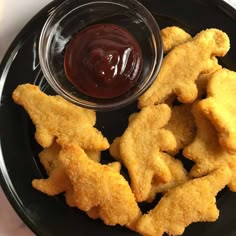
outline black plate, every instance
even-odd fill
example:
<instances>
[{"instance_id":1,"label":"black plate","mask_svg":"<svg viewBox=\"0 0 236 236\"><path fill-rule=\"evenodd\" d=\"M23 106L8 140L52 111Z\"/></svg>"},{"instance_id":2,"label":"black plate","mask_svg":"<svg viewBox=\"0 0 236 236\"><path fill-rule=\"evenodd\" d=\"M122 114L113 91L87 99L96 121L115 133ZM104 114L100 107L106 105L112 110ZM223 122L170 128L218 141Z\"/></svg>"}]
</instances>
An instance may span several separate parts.
<instances>
[{"instance_id":1,"label":"black plate","mask_svg":"<svg viewBox=\"0 0 236 236\"><path fill-rule=\"evenodd\" d=\"M38 235L54 236L69 235L125 236L137 234L121 227L108 227L98 220L92 220L79 210L67 207L62 196L54 197L49 197L31 188L31 179L43 177L45 173L38 162L37 154L40 149L34 140L34 128L26 112L20 107L14 104L11 98L12 92L18 84L28 83L34 83L41 86L46 92L51 93L50 89L44 80L39 66L38 53L38 42L40 31L47 17L60 1L54 1L37 14L25 27L16 38L7 52L1 65L0 72L1 77L0 84L0 97L1 101L0 114L0 146L0 166L1 172L0 176L1 184L8 198L15 209L28 226ZM236 71L236 11L231 7L222 1L212 0L143 0L142 2L153 14L158 21L161 28L172 25L178 25L193 35L203 29L214 27L221 29L229 35L232 43L230 52L221 60L221 64L228 68ZM217 199L217 204L221 212L220 217L215 223L199 223L193 224L186 229L184 236L200 236L218 235L231 236L236 235L236 193L232 193L225 189ZM118 111L98 114L97 126L110 141L115 137L121 135L127 125L127 116L135 110L135 104ZM104 159L108 158L108 154L104 152Z\"/></svg>"}]
</instances>

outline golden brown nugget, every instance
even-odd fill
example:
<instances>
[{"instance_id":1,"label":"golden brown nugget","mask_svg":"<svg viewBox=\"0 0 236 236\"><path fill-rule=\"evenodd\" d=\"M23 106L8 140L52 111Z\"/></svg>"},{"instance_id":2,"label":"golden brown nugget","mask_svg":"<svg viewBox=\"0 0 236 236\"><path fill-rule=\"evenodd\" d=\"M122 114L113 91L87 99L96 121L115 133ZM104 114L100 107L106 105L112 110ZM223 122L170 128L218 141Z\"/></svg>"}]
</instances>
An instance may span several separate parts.
<instances>
[{"instance_id":1,"label":"golden brown nugget","mask_svg":"<svg viewBox=\"0 0 236 236\"><path fill-rule=\"evenodd\" d=\"M61 149L61 146L55 142L49 147L44 149L38 154L39 158L40 161L47 173L49 175L55 167L58 159L59 153Z\"/></svg>"},{"instance_id":2,"label":"golden brown nugget","mask_svg":"<svg viewBox=\"0 0 236 236\"><path fill-rule=\"evenodd\" d=\"M28 113L36 127L35 139L43 148L51 146L54 140L56 139L65 144L68 143L74 143L87 150L104 150L109 147L109 143L96 128L93 127L95 119L95 112L73 105L59 96L49 96L40 91L40 90L37 86L29 84L20 85L13 91L13 98L16 103L23 106Z\"/></svg>"},{"instance_id":3,"label":"golden brown nugget","mask_svg":"<svg viewBox=\"0 0 236 236\"><path fill-rule=\"evenodd\" d=\"M71 187L67 189L67 191L65 193L65 198L67 205L69 205L71 207L75 207L77 206L76 201L76 196L75 196L73 187L71 184ZM90 210L86 212L91 218L95 219L99 218L99 212L96 207L95 207ZM119 173L121 169L121 163L119 162L112 162L114 163L109 163L107 166L111 168ZM89 158L92 160L94 159Z\"/></svg>"},{"instance_id":4,"label":"golden brown nugget","mask_svg":"<svg viewBox=\"0 0 236 236\"><path fill-rule=\"evenodd\" d=\"M193 106L193 113L197 128L196 136L193 142L183 150L183 155L187 158L195 162L195 164L191 170L190 175L194 177L198 177L206 175L215 169L224 166L228 165L233 173L232 179L229 183L228 186L232 191L236 191L236 174L235 170L236 162L236 155L231 155L226 152L219 144L217 132L213 126L210 122L202 113L199 107L198 101Z\"/></svg>"},{"instance_id":5,"label":"golden brown nugget","mask_svg":"<svg viewBox=\"0 0 236 236\"><path fill-rule=\"evenodd\" d=\"M120 137L116 137L113 141L111 145L110 144L109 152L110 154L116 161L121 162L122 162L121 158L120 157L120 152L119 148L120 144ZM138 112L134 112L136 113L132 113L128 118L128 121L129 123L133 121L137 116Z\"/></svg>"},{"instance_id":6,"label":"golden brown nugget","mask_svg":"<svg viewBox=\"0 0 236 236\"><path fill-rule=\"evenodd\" d=\"M208 66L209 66L209 70L208 73L203 73L199 75L196 81L197 88L198 90L198 94L197 98L200 99L204 97L206 97L207 91L207 86L208 82L210 79L213 73L222 68L222 66L218 64L218 61L216 57L213 57L212 60L208 61L210 62Z\"/></svg>"},{"instance_id":7,"label":"golden brown nugget","mask_svg":"<svg viewBox=\"0 0 236 236\"><path fill-rule=\"evenodd\" d=\"M110 144L109 152L110 154L116 161L121 162L122 162L121 158L120 157L120 152L119 148L120 144L120 137L116 137L113 141L111 145ZM128 121L129 123L133 121L137 116L138 113L136 112L134 113L133 113L128 117Z\"/></svg>"},{"instance_id":8,"label":"golden brown nugget","mask_svg":"<svg viewBox=\"0 0 236 236\"><path fill-rule=\"evenodd\" d=\"M185 182L189 179L188 174L188 173L185 169L181 161L171 156L166 153L162 152L160 152L160 156L168 167L170 171L171 175L171 179L169 182L165 183L160 182L156 181L152 184L152 188L148 198L147 201L152 202L154 199L157 193L164 193L168 191L172 188L177 186Z\"/></svg>"},{"instance_id":9,"label":"golden brown nugget","mask_svg":"<svg viewBox=\"0 0 236 236\"><path fill-rule=\"evenodd\" d=\"M58 166L55 167L47 179L34 179L32 182L32 186L39 191L40 191L50 196L54 196L67 191L67 190L71 188L71 184L69 179L66 174L63 167L61 166L60 162L58 162Z\"/></svg>"},{"instance_id":10,"label":"golden brown nugget","mask_svg":"<svg viewBox=\"0 0 236 236\"><path fill-rule=\"evenodd\" d=\"M206 97L207 89L207 85L211 76L211 73L203 73L199 75L196 81L196 83L198 90L198 95L197 99L201 99L205 97Z\"/></svg>"},{"instance_id":11,"label":"golden brown nugget","mask_svg":"<svg viewBox=\"0 0 236 236\"><path fill-rule=\"evenodd\" d=\"M154 106L150 106L143 109L138 113L136 118L130 122L128 127L120 139L120 157L122 162L128 170L131 181L131 186L137 201L139 202L147 200L151 190L152 184L156 179L165 183L171 180L171 174L167 166L159 154L162 151L170 151L176 149L176 143L175 138L171 132L163 128L167 124L171 114L171 109L165 104Z\"/></svg>"},{"instance_id":12,"label":"golden brown nugget","mask_svg":"<svg viewBox=\"0 0 236 236\"><path fill-rule=\"evenodd\" d=\"M101 151L93 150L84 150L88 157L92 160L96 162L100 162L101 160Z\"/></svg>"},{"instance_id":13,"label":"golden brown nugget","mask_svg":"<svg viewBox=\"0 0 236 236\"><path fill-rule=\"evenodd\" d=\"M134 112L136 113L132 113L128 118L128 121L129 123L133 121L131 120L134 120L137 116L138 112Z\"/></svg>"},{"instance_id":14,"label":"golden brown nugget","mask_svg":"<svg viewBox=\"0 0 236 236\"><path fill-rule=\"evenodd\" d=\"M202 222L209 221L209 222L217 220L219 213L216 204L216 199L215 197L219 191L225 187L231 177L231 171L227 168L223 167L206 176L201 178L190 180L187 182L172 189L165 194L153 210L146 214L138 221L136 229L138 232L146 236L162 236L165 232L170 235L182 235L186 227L193 222Z\"/></svg>"},{"instance_id":15,"label":"golden brown nugget","mask_svg":"<svg viewBox=\"0 0 236 236\"><path fill-rule=\"evenodd\" d=\"M40 161L44 167L49 177L46 179L34 179L32 182L32 186L36 189L48 195L53 196L54 196L63 192L65 192L72 187L68 177L67 176L62 165L61 164L58 159L61 148L57 143L53 143L53 145L48 148L46 148L41 152L39 153L39 157Z\"/></svg>"},{"instance_id":16,"label":"golden brown nugget","mask_svg":"<svg viewBox=\"0 0 236 236\"><path fill-rule=\"evenodd\" d=\"M192 142L195 136L195 125L194 118L191 111L192 105L190 104L185 104L181 105L175 106L172 109L171 113L171 117L168 123L165 127L168 130L172 132L176 139L177 145L174 151L171 151L171 154L175 154L179 152L180 149L182 149L188 145Z\"/></svg>"},{"instance_id":17,"label":"golden brown nugget","mask_svg":"<svg viewBox=\"0 0 236 236\"><path fill-rule=\"evenodd\" d=\"M36 189L50 196L54 196L67 191L67 190L71 188L71 184L69 179L66 174L64 168L59 160L55 160L53 166L54 164L54 166L51 171L48 178L46 179L34 179L32 182L32 186Z\"/></svg>"},{"instance_id":18,"label":"golden brown nugget","mask_svg":"<svg viewBox=\"0 0 236 236\"><path fill-rule=\"evenodd\" d=\"M106 225L114 225L118 224L133 228L137 220L141 217L141 212L136 202L133 194L128 183L118 171L108 166L97 163L89 159L84 151L80 147L73 145L69 145L63 147L59 157L73 186L75 201L78 208L86 212L95 211L104 222Z\"/></svg>"},{"instance_id":19,"label":"golden brown nugget","mask_svg":"<svg viewBox=\"0 0 236 236\"><path fill-rule=\"evenodd\" d=\"M45 148L44 150L39 153L39 157L40 161L44 167L49 177L45 179L34 179L32 182L32 186L36 189L48 195L53 196L67 191L70 193L66 193L66 198L72 191L72 187L67 175L66 174L58 158L59 157L59 153L61 149L61 146L55 142L49 148ZM101 155L99 151L86 151L86 153L91 160L99 162L100 161L99 157ZM120 167L116 166L117 170Z\"/></svg>"},{"instance_id":20,"label":"golden brown nugget","mask_svg":"<svg viewBox=\"0 0 236 236\"><path fill-rule=\"evenodd\" d=\"M117 161L122 162L120 155L120 137L116 137L113 141L111 145L110 146L109 151L111 156Z\"/></svg>"},{"instance_id":21,"label":"golden brown nugget","mask_svg":"<svg viewBox=\"0 0 236 236\"><path fill-rule=\"evenodd\" d=\"M236 154L236 102L235 104L236 98L236 72L231 71L227 69L222 69L215 72L211 77L207 87L207 98L200 102L200 108L202 111L212 123L218 132L220 144L231 154Z\"/></svg>"},{"instance_id":22,"label":"golden brown nugget","mask_svg":"<svg viewBox=\"0 0 236 236\"><path fill-rule=\"evenodd\" d=\"M163 43L163 47L164 53L166 53L172 49L176 46L177 46L188 41L192 38L191 35L186 32L182 29L176 26L169 26L171 27L167 27L161 30L162 39Z\"/></svg>"},{"instance_id":23,"label":"golden brown nugget","mask_svg":"<svg viewBox=\"0 0 236 236\"><path fill-rule=\"evenodd\" d=\"M168 98L174 94L177 96L178 101L185 103L192 103L197 97L197 87L195 82L201 73L207 73L209 70L209 61L214 56L224 56L230 48L229 38L225 33L217 29L208 29L198 34L191 40L176 47L169 52L164 59L159 73L157 78L149 89L139 98L139 102L138 104L140 108L155 104L159 104L165 102Z\"/></svg>"},{"instance_id":24,"label":"golden brown nugget","mask_svg":"<svg viewBox=\"0 0 236 236\"><path fill-rule=\"evenodd\" d=\"M147 199L146 200L151 203L154 199L157 193L162 193L168 191L169 189L174 187L188 180L188 174L183 165L181 161L163 152L159 152L158 154L160 157L165 163L169 169L171 176L170 182L164 183L161 181L157 181L157 180L153 182L151 188L150 193ZM115 139L111 145L110 150L111 155L113 156L115 160L120 160L120 154L119 150L120 142L120 137L119 137Z\"/></svg>"}]
</instances>

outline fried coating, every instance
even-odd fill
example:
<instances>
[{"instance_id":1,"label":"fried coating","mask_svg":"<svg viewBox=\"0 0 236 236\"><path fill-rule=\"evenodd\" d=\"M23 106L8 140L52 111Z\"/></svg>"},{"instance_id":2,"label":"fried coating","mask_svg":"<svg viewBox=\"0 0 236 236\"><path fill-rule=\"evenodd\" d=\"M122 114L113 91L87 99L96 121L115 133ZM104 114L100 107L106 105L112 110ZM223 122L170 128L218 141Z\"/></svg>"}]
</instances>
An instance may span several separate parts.
<instances>
[{"instance_id":1,"label":"fried coating","mask_svg":"<svg viewBox=\"0 0 236 236\"><path fill-rule=\"evenodd\" d=\"M32 186L36 189L50 196L54 196L67 191L68 190L72 188L70 181L65 172L64 168L58 158L61 147L58 144L54 143L53 145L48 148L44 149L39 155L40 160L42 164L47 172L49 176L47 179L34 179L32 182Z\"/></svg>"},{"instance_id":2,"label":"fried coating","mask_svg":"<svg viewBox=\"0 0 236 236\"><path fill-rule=\"evenodd\" d=\"M101 160L101 152L96 150L84 150L88 157L92 160L96 162L100 162Z\"/></svg>"},{"instance_id":3,"label":"fried coating","mask_svg":"<svg viewBox=\"0 0 236 236\"><path fill-rule=\"evenodd\" d=\"M161 30L161 34L163 43L163 47L164 53L166 53L168 52L176 46L177 46L188 41L192 38L191 35L186 32L182 29L176 26L169 26L171 27L167 27Z\"/></svg>"},{"instance_id":4,"label":"fried coating","mask_svg":"<svg viewBox=\"0 0 236 236\"><path fill-rule=\"evenodd\" d=\"M137 220L141 217L141 212L135 200L135 198L130 188L128 183L120 173L116 170L108 166L97 163L89 159L84 151L80 147L73 145L67 145L62 148L59 157L73 186L75 201L78 208L86 212L91 216L92 212L98 216L108 225L114 225L118 224L133 228Z\"/></svg>"},{"instance_id":5,"label":"fried coating","mask_svg":"<svg viewBox=\"0 0 236 236\"><path fill-rule=\"evenodd\" d=\"M42 149L44 150L39 153L39 158L41 163L44 167L49 177L45 179L34 179L32 182L32 186L36 189L48 195L53 196L57 195L61 193L66 192L66 200L68 196L72 191L72 186L61 164L61 163L58 158L61 148L61 146L55 142L48 148ZM86 151L86 153L91 160L98 162L100 161L100 157L101 155L100 151ZM72 199L71 195L68 199ZM67 204L72 206L72 203ZM67 201L71 202L73 201L69 200ZM119 169L118 165L116 168Z\"/></svg>"},{"instance_id":6,"label":"fried coating","mask_svg":"<svg viewBox=\"0 0 236 236\"><path fill-rule=\"evenodd\" d=\"M131 120L134 120L137 116L138 113L136 112L134 113L132 113L128 118L129 123L133 121Z\"/></svg>"},{"instance_id":7,"label":"fried coating","mask_svg":"<svg viewBox=\"0 0 236 236\"><path fill-rule=\"evenodd\" d=\"M168 168L170 172L171 176L171 178L169 182L165 183L162 181L155 180L152 184L150 192L148 197L145 201L151 202L153 201L157 193L161 193L165 192L174 187L188 180L188 174L183 165L181 161L163 152L159 152L158 154L163 161L164 161ZM113 156L115 160L120 160L120 153L119 149L120 145L120 137L116 137L111 145L110 150L111 155Z\"/></svg>"},{"instance_id":8,"label":"fried coating","mask_svg":"<svg viewBox=\"0 0 236 236\"><path fill-rule=\"evenodd\" d=\"M39 158L40 161L46 171L49 176L50 174L57 164L56 162L57 162L60 150L61 150L61 146L55 142L49 147L44 149L38 154Z\"/></svg>"},{"instance_id":9,"label":"fried coating","mask_svg":"<svg viewBox=\"0 0 236 236\"><path fill-rule=\"evenodd\" d=\"M71 184L71 187L67 189L67 191L65 193L65 198L67 205L69 205L71 207L76 207L77 205L76 200L76 196L75 196L73 187ZM99 210L95 207L86 212L91 218L95 219L99 218ZM114 163L109 163L107 166L111 168L119 173L121 169L121 163L119 162L112 162ZM89 158L92 160L94 159Z\"/></svg>"},{"instance_id":10,"label":"fried coating","mask_svg":"<svg viewBox=\"0 0 236 236\"><path fill-rule=\"evenodd\" d=\"M170 171L171 175L171 178L169 182L165 183L159 182L157 181L152 184L152 187L148 198L147 201L152 202L154 199L157 193L164 193L168 191L172 188L177 186L185 182L189 179L188 174L183 165L181 161L173 157L166 153L162 152L159 153L160 156L168 167Z\"/></svg>"},{"instance_id":11,"label":"fried coating","mask_svg":"<svg viewBox=\"0 0 236 236\"><path fill-rule=\"evenodd\" d=\"M201 32L192 39L174 48L168 53L164 59L159 73L156 79L152 85L139 99L138 105L140 108L155 104L159 104L165 102L168 98L174 94L177 96L178 101L185 103L192 103L197 97L197 87L195 82L201 73L207 73L209 69L209 61L214 56L224 56L230 48L229 38L225 33L217 29L208 29Z\"/></svg>"},{"instance_id":12,"label":"fried coating","mask_svg":"<svg viewBox=\"0 0 236 236\"><path fill-rule=\"evenodd\" d=\"M172 112L171 117L168 123L165 127L168 130L172 132L176 139L177 145L174 151L170 151L172 152L170 153L174 155L179 152L179 150L190 144L193 140L195 136L195 124L193 116L191 111L192 105L190 104L182 104L184 105L175 106L172 108Z\"/></svg>"},{"instance_id":13,"label":"fried coating","mask_svg":"<svg viewBox=\"0 0 236 236\"><path fill-rule=\"evenodd\" d=\"M65 144L68 143L74 143L87 150L104 150L109 147L109 143L96 128L93 127L96 118L94 112L74 105L65 100L59 96L49 96L40 91L40 90L37 86L29 84L20 85L13 91L13 98L16 103L23 106L28 113L36 127L35 138L40 145L45 148L51 146L55 139Z\"/></svg>"},{"instance_id":14,"label":"fried coating","mask_svg":"<svg viewBox=\"0 0 236 236\"><path fill-rule=\"evenodd\" d=\"M207 86L208 82L210 79L213 73L222 68L222 66L218 64L218 61L216 57L213 57L211 61L210 59L208 66L209 66L209 70L208 73L203 73L199 75L196 81L197 88L198 90L198 94L197 98L200 99L204 97L206 97L207 93Z\"/></svg>"},{"instance_id":15,"label":"fried coating","mask_svg":"<svg viewBox=\"0 0 236 236\"><path fill-rule=\"evenodd\" d=\"M198 90L198 95L197 99L201 99L205 97L206 97L207 91L207 85L211 76L211 73L202 73L204 74L200 74L197 79L196 82Z\"/></svg>"},{"instance_id":16,"label":"fried coating","mask_svg":"<svg viewBox=\"0 0 236 236\"><path fill-rule=\"evenodd\" d=\"M153 181L157 180L165 183L171 180L171 174L167 166L159 154L162 151L170 151L176 149L176 143L175 138L171 132L163 128L167 123L170 118L171 112L170 108L165 104L154 106L150 106L143 109L138 113L135 119L131 121L120 139L120 157L122 162L128 170L131 181L131 186L136 198L138 202L144 201L148 199L151 189Z\"/></svg>"},{"instance_id":17,"label":"fried coating","mask_svg":"<svg viewBox=\"0 0 236 236\"><path fill-rule=\"evenodd\" d=\"M236 192L236 171L235 173L236 165L236 155L231 155L226 152L219 144L217 132L213 126L210 122L202 113L199 106L197 101L193 106L193 110L192 110L196 124L197 128L196 136L193 142L183 150L183 155L187 158L195 162L195 164L190 171L190 175L194 177L199 177L207 174L211 172L215 169L224 166L228 165L233 173L232 179L229 183L228 186L232 191Z\"/></svg>"},{"instance_id":18,"label":"fried coating","mask_svg":"<svg viewBox=\"0 0 236 236\"><path fill-rule=\"evenodd\" d=\"M122 162L120 155L120 137L116 137L113 141L111 145L110 144L109 152L112 157L117 161Z\"/></svg>"},{"instance_id":19,"label":"fried coating","mask_svg":"<svg viewBox=\"0 0 236 236\"><path fill-rule=\"evenodd\" d=\"M215 221L219 215L219 210L217 209L215 196L228 182L231 177L231 171L227 168L223 167L206 176L201 178L190 180L187 182L172 189L165 194L154 209L147 214L143 215L137 224L136 230L140 233L147 236L161 236L165 232L170 235L181 235L190 223L204 221Z\"/></svg>"},{"instance_id":20,"label":"fried coating","mask_svg":"<svg viewBox=\"0 0 236 236\"><path fill-rule=\"evenodd\" d=\"M120 144L120 137L116 137L113 141L111 145L110 144L109 152L110 154L116 161L121 162L122 162L122 161L120 157L120 152L119 148ZM136 112L134 113L132 113L128 118L129 125L135 118L136 118L138 113Z\"/></svg>"},{"instance_id":21,"label":"fried coating","mask_svg":"<svg viewBox=\"0 0 236 236\"><path fill-rule=\"evenodd\" d=\"M231 154L236 154L236 102L235 104L236 96L236 72L231 71L227 69L222 69L215 72L211 77L207 87L207 98L200 102L200 108L214 126L218 132L219 138L219 143Z\"/></svg>"}]
</instances>

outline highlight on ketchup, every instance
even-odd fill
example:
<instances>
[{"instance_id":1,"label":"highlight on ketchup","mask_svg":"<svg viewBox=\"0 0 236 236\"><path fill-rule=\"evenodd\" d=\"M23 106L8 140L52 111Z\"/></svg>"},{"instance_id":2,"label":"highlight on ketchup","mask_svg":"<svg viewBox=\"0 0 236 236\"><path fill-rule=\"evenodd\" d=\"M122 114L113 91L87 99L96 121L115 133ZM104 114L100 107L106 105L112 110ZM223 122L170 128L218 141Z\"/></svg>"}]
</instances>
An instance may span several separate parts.
<instances>
[{"instance_id":1,"label":"highlight on ketchup","mask_svg":"<svg viewBox=\"0 0 236 236\"><path fill-rule=\"evenodd\" d=\"M78 90L85 94L95 98L111 98L119 96L125 93L134 86L142 70L143 63L142 52L138 43L131 33L122 27L112 24L97 24L95 25L89 26L79 32L70 42L66 48L64 60L64 66L67 78L71 81Z\"/></svg>"}]
</instances>

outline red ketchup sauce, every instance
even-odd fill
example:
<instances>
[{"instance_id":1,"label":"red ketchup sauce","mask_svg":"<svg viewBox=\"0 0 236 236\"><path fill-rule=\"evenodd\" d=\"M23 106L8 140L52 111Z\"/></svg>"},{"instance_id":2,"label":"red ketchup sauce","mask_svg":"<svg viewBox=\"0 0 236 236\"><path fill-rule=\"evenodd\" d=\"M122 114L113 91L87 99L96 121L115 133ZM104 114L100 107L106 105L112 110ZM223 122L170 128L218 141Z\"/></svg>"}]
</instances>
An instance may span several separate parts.
<instances>
[{"instance_id":1,"label":"red ketchup sauce","mask_svg":"<svg viewBox=\"0 0 236 236\"><path fill-rule=\"evenodd\" d=\"M64 65L67 78L71 81L78 90L87 95L97 98L111 98L119 96L127 92L136 82L141 72L143 63L142 54L140 47L135 38L125 29L119 26L111 24L97 24L88 27L79 32L71 41L66 48L64 60Z\"/></svg>"}]
</instances>

